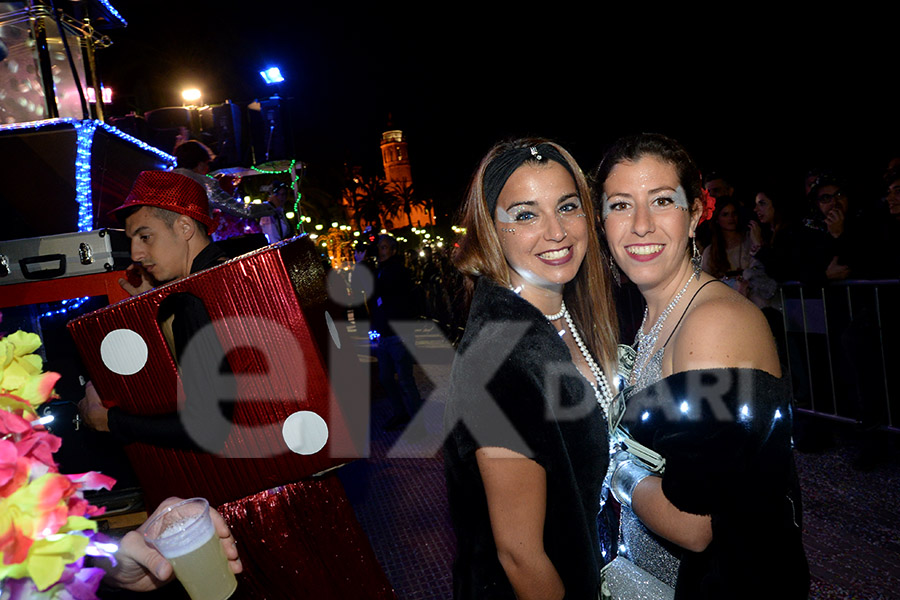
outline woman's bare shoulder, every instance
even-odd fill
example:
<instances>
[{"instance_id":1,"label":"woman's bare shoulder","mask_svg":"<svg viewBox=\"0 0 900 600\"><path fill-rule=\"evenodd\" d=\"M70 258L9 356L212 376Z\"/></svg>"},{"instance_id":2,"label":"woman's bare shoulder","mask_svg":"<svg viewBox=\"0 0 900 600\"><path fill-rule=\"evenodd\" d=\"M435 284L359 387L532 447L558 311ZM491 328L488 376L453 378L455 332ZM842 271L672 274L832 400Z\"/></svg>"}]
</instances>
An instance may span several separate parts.
<instances>
[{"instance_id":1,"label":"woman's bare shoulder","mask_svg":"<svg viewBox=\"0 0 900 600\"><path fill-rule=\"evenodd\" d=\"M762 369L780 377L780 369L775 342L767 321L757 306L740 294L723 284L713 283L705 288L692 304L681 325L673 338L671 348L673 353L672 362L674 372L706 368L737 367Z\"/></svg>"}]
</instances>

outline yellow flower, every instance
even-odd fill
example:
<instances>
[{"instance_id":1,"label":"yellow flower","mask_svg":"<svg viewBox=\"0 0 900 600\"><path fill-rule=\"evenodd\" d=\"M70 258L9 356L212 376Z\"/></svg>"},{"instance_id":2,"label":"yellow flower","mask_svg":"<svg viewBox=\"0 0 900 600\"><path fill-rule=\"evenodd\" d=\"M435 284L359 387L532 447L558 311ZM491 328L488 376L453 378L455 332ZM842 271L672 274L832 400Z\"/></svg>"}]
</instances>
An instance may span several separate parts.
<instances>
[{"instance_id":1,"label":"yellow flower","mask_svg":"<svg viewBox=\"0 0 900 600\"><path fill-rule=\"evenodd\" d=\"M7 578L20 578L27 577L31 578L38 590L43 591L58 581L62 575L66 565L74 562L83 556L90 540L84 535L56 534L44 539L36 540L29 550L27 559L21 563L10 565L0 565L0 579Z\"/></svg>"},{"instance_id":2,"label":"yellow flower","mask_svg":"<svg viewBox=\"0 0 900 600\"><path fill-rule=\"evenodd\" d=\"M33 354L41 345L41 339L37 334L26 332L20 330L8 335L0 340L0 356L7 354L6 346L9 346L8 352L13 356L19 357ZM2 366L6 367L6 362Z\"/></svg>"},{"instance_id":3,"label":"yellow flower","mask_svg":"<svg viewBox=\"0 0 900 600\"><path fill-rule=\"evenodd\" d=\"M47 401L52 394L53 387L59 378L57 373L42 373L43 363L41 357L33 353L41 346L41 340L37 334L18 331L0 340L0 393L7 393L19 397L34 408Z\"/></svg>"}]
</instances>

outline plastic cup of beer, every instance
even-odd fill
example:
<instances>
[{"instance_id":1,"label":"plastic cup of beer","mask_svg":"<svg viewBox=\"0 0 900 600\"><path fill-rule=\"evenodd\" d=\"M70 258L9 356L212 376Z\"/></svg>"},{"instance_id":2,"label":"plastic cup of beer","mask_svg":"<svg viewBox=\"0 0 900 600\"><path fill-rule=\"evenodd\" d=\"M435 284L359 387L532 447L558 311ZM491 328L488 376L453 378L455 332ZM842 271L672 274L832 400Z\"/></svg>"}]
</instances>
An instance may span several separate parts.
<instances>
[{"instance_id":1,"label":"plastic cup of beer","mask_svg":"<svg viewBox=\"0 0 900 600\"><path fill-rule=\"evenodd\" d=\"M193 600L225 600L236 590L237 582L222 549L220 540L210 516L209 505L205 498L192 498L173 504L145 524L144 538L172 564L175 575Z\"/></svg>"}]
</instances>

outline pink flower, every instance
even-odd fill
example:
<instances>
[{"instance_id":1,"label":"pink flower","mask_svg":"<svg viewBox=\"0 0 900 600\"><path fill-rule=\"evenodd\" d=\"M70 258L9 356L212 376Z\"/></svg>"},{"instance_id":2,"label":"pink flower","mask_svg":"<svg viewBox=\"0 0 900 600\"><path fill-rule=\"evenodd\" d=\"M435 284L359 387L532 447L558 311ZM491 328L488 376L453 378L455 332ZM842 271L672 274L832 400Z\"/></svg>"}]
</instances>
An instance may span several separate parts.
<instances>
[{"instance_id":1,"label":"pink flower","mask_svg":"<svg viewBox=\"0 0 900 600\"><path fill-rule=\"evenodd\" d=\"M27 557L32 544L33 540L22 532L18 527L14 526L0 533L0 551L3 557L3 564L9 565L24 562Z\"/></svg>"},{"instance_id":2,"label":"pink flower","mask_svg":"<svg viewBox=\"0 0 900 600\"><path fill-rule=\"evenodd\" d=\"M19 488L27 484L29 480L31 470L28 461L19 458L17 451L15 461L5 462L3 470L5 477L0 477L0 499L8 497Z\"/></svg>"},{"instance_id":3,"label":"pink flower","mask_svg":"<svg viewBox=\"0 0 900 600\"><path fill-rule=\"evenodd\" d=\"M5 410L0 410L0 436L5 436L10 434L19 435L32 431L32 426L30 422L19 415Z\"/></svg>"},{"instance_id":4,"label":"pink flower","mask_svg":"<svg viewBox=\"0 0 900 600\"><path fill-rule=\"evenodd\" d=\"M0 489L4 486L12 479L16 472L18 467L18 452L15 444L7 440L0 440Z\"/></svg>"},{"instance_id":5,"label":"pink flower","mask_svg":"<svg viewBox=\"0 0 900 600\"><path fill-rule=\"evenodd\" d=\"M103 489L110 490L115 483L115 479L97 472L91 471L86 473L66 475L73 483L81 484L78 487L83 490L94 490Z\"/></svg>"},{"instance_id":6,"label":"pink flower","mask_svg":"<svg viewBox=\"0 0 900 600\"><path fill-rule=\"evenodd\" d=\"M25 437L15 444L21 457L36 461L48 466L57 466L52 456L61 446L62 441L59 437L46 432L38 431L33 431L32 434Z\"/></svg>"}]
</instances>

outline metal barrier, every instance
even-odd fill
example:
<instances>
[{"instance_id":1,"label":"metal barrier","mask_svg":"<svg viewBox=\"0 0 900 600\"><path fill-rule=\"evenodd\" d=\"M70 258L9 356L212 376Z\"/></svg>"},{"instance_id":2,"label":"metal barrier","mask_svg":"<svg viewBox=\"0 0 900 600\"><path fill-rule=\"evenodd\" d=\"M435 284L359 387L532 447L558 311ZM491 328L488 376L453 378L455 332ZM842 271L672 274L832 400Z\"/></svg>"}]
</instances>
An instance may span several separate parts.
<instances>
[{"instance_id":1,"label":"metal barrier","mask_svg":"<svg viewBox=\"0 0 900 600\"><path fill-rule=\"evenodd\" d=\"M797 409L821 416L860 423L873 427L884 427L899 432L900 408L900 304L900 280L851 280L816 286L788 281L780 286L783 312L784 331L776 332L784 362L791 380Z\"/></svg>"}]
</instances>

